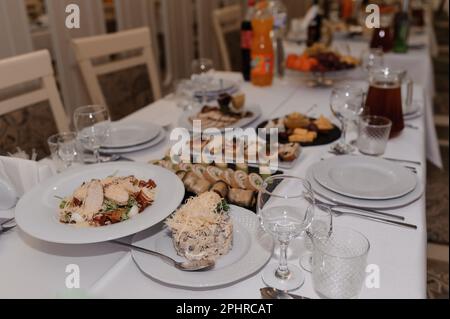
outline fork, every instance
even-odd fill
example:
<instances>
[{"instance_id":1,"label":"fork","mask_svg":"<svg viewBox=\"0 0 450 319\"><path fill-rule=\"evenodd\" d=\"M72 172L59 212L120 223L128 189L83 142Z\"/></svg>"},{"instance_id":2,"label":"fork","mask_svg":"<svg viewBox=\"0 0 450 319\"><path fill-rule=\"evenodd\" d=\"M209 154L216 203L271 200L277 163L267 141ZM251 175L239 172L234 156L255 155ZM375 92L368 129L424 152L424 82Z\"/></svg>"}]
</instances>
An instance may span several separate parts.
<instances>
[{"instance_id":1,"label":"fork","mask_svg":"<svg viewBox=\"0 0 450 319\"><path fill-rule=\"evenodd\" d=\"M344 205L332 203L328 203L317 198L318 194L316 192L315 195L315 199L314 199L316 203L326 206L333 210L341 208L342 209L349 209L362 213L374 215L378 215L392 218L400 220L404 220L406 219L402 216L388 213L378 211L373 209L365 208L361 208L356 206L348 205Z\"/></svg>"},{"instance_id":2,"label":"fork","mask_svg":"<svg viewBox=\"0 0 450 319\"><path fill-rule=\"evenodd\" d=\"M332 214L336 217L345 216L350 216L374 221L387 224L414 229L417 229L417 226L415 225L383 218L365 215L364 214L336 211L335 209L331 209Z\"/></svg>"}]
</instances>

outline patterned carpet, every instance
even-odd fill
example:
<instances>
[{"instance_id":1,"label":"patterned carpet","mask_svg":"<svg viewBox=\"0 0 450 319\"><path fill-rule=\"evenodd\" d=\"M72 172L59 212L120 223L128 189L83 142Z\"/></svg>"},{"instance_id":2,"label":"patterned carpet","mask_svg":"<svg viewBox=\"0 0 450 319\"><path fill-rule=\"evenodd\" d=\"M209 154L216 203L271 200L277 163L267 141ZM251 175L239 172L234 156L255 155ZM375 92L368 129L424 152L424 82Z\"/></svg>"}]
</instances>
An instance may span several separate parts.
<instances>
[{"instance_id":1,"label":"patterned carpet","mask_svg":"<svg viewBox=\"0 0 450 319\"><path fill-rule=\"evenodd\" d=\"M448 258L449 232L449 150L448 146L442 146L441 149L445 169L441 170L429 163L427 166L428 173L426 195L428 242L447 246L447 260ZM436 18L436 33L440 46L446 46L447 50L434 59L436 90L436 94L434 106L436 115L449 115L449 82L448 29L448 17ZM427 265L428 269L427 278L427 296L431 299L449 299L449 264L438 260L428 259ZM449 140L448 127L437 127L438 136L440 140Z\"/></svg>"}]
</instances>

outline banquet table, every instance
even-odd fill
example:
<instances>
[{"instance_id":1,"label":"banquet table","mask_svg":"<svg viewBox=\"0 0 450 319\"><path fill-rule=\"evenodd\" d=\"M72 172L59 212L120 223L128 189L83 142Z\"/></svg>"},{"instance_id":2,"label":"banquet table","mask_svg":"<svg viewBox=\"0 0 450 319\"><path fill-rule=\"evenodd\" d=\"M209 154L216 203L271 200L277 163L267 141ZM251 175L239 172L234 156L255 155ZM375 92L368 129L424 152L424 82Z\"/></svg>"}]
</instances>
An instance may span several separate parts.
<instances>
[{"instance_id":1,"label":"banquet table","mask_svg":"<svg viewBox=\"0 0 450 319\"><path fill-rule=\"evenodd\" d=\"M235 284L214 289L199 290L168 286L143 274L135 264L128 250L107 242L89 245L62 245L43 242L32 238L16 228L0 236L0 298L54 298L77 297L116 298L187 298L191 299L200 298L225 299L236 298L260 298L259 288L264 287L259 271ZM426 298L426 242L425 196L405 207L389 211L406 216L406 222L418 225L417 231L349 217L335 218L335 225L344 225L358 230L366 235L371 245L367 263L379 266L379 287L373 288L364 287L359 298ZM260 105L265 119L284 115L294 111L305 112L314 104L319 105L310 115L323 114L332 118L329 106L330 88L308 88L302 78L292 75L282 80L277 79L271 87L259 88L243 82L240 87L249 103ZM416 167L422 184L426 182L425 143L425 115L409 122L419 129L406 128L400 136L390 140L385 156L421 161L421 165ZM178 118L181 112L170 98L164 98L121 120L130 123L136 120L164 125L168 132L177 125ZM303 148L302 154L294 168L284 169L285 173L303 177L310 165L330 156L327 146ZM150 149L126 155L139 162L146 162L163 157L167 151L170 141L166 140L160 144ZM80 289L66 289L67 265L78 265L80 273ZM304 285L293 293L312 298L318 298L313 288L311 275L307 273ZM290 263L298 265L303 241L299 239L292 242L288 252ZM425 101L424 88L416 84L415 100ZM13 211L0 212L0 217L13 217ZM277 262L276 250L270 262ZM234 76L222 72L219 77Z\"/></svg>"}]
</instances>

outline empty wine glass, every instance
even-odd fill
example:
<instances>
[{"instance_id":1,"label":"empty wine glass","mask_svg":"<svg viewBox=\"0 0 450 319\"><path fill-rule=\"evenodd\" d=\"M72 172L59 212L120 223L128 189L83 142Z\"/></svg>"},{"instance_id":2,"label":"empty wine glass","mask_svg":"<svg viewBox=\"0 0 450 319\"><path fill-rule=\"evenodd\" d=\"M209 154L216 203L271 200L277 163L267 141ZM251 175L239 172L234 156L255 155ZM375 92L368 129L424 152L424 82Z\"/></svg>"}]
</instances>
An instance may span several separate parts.
<instances>
[{"instance_id":1,"label":"empty wine glass","mask_svg":"<svg viewBox=\"0 0 450 319\"><path fill-rule=\"evenodd\" d=\"M331 94L330 101L331 112L336 116L341 123L341 128L342 132L340 140L332 146L332 151L339 154L346 154L350 153L355 149L351 145L347 143L347 132L348 124L352 121L356 121L363 112L364 108L365 95L364 90L360 87L348 84L343 84L334 87Z\"/></svg>"},{"instance_id":2,"label":"empty wine glass","mask_svg":"<svg viewBox=\"0 0 450 319\"><path fill-rule=\"evenodd\" d=\"M84 148L93 152L95 160L98 164L100 161L99 150L103 143L108 139L110 132L110 116L107 107L99 105L90 105L77 108L74 113L74 124L77 131L77 137L81 144Z\"/></svg>"},{"instance_id":3,"label":"empty wine glass","mask_svg":"<svg viewBox=\"0 0 450 319\"><path fill-rule=\"evenodd\" d=\"M304 235L305 231L310 225L312 218L314 206L314 197L311 186L308 181L296 177L283 175L275 175L265 180L258 194L257 207L257 212L263 229L279 241L280 250L279 261L278 265L269 264L263 272L263 280L268 286L285 291L293 290L298 288L304 283L304 277L303 273L299 267L287 264L287 249L291 240Z\"/></svg>"},{"instance_id":4,"label":"empty wine glass","mask_svg":"<svg viewBox=\"0 0 450 319\"><path fill-rule=\"evenodd\" d=\"M207 93L208 85L211 80L211 77L207 75L213 70L213 64L212 60L204 58L199 58L201 59L194 60L191 65L192 77L193 82L197 85L201 93L201 103L203 104L207 102Z\"/></svg>"},{"instance_id":5,"label":"empty wine glass","mask_svg":"<svg viewBox=\"0 0 450 319\"><path fill-rule=\"evenodd\" d=\"M304 237L304 244L306 252L301 255L300 260L300 264L302 268L308 272L311 272L312 266L312 253L313 247L312 238L318 238L320 239L329 237L332 233L333 229L333 219L331 210L329 206L324 205L320 204L316 204L311 224L306 230L306 235L308 235Z\"/></svg>"},{"instance_id":6,"label":"empty wine glass","mask_svg":"<svg viewBox=\"0 0 450 319\"><path fill-rule=\"evenodd\" d=\"M382 49L380 48L375 48L373 49L368 49L367 51L363 51L362 56L362 63L364 68L369 72L373 69L376 68L383 67L384 65L384 53Z\"/></svg>"}]
</instances>

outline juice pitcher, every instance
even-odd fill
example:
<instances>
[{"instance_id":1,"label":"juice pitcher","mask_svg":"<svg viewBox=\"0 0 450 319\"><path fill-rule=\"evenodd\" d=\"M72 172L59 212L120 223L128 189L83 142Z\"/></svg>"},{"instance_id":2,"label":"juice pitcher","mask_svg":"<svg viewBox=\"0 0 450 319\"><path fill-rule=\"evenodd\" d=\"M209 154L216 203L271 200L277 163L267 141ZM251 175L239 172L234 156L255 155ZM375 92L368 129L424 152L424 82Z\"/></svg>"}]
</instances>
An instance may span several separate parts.
<instances>
[{"instance_id":1,"label":"juice pitcher","mask_svg":"<svg viewBox=\"0 0 450 319\"><path fill-rule=\"evenodd\" d=\"M407 107L412 104L413 90L413 82L407 75L406 71L395 70L391 68L373 68L369 74L369 89L366 101L366 112L369 115L383 116L389 118L392 122L392 127L390 137L393 137L399 134L404 129L403 106ZM407 95L405 100L403 103L402 94L402 86L405 82L407 86Z\"/></svg>"}]
</instances>

